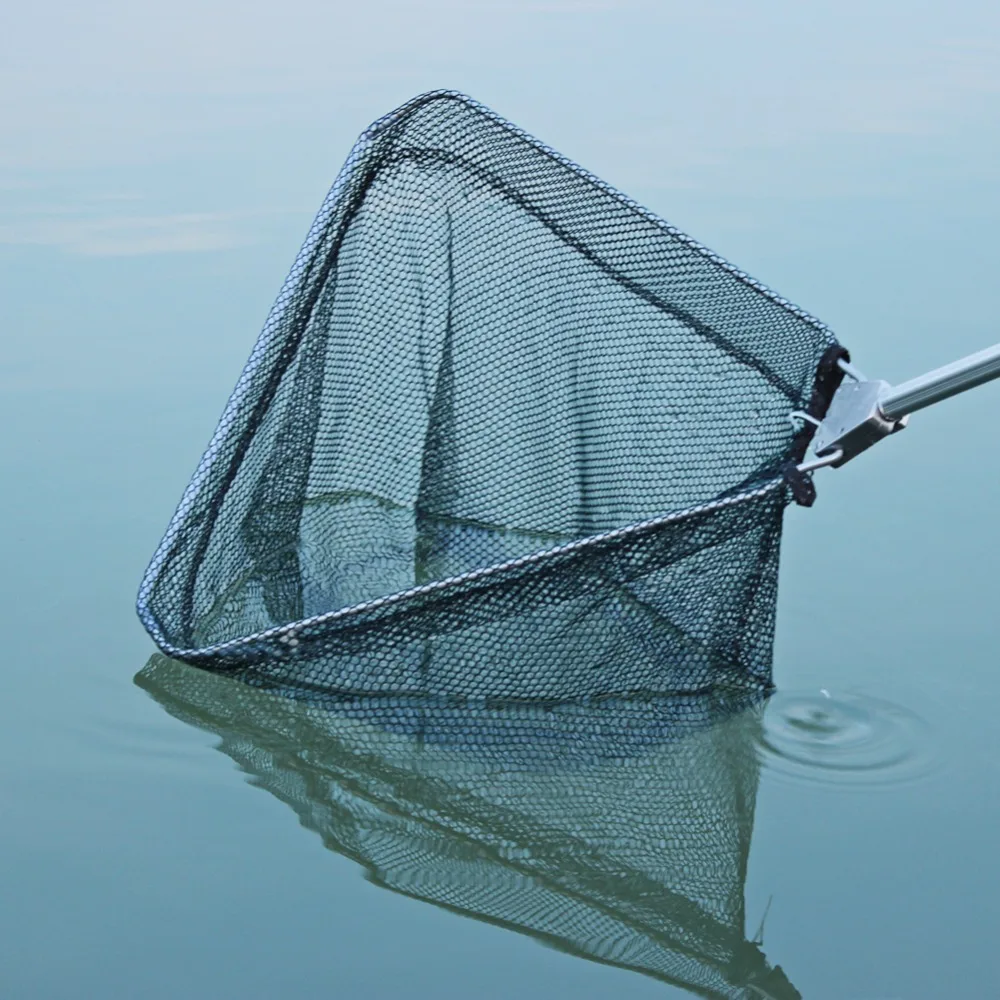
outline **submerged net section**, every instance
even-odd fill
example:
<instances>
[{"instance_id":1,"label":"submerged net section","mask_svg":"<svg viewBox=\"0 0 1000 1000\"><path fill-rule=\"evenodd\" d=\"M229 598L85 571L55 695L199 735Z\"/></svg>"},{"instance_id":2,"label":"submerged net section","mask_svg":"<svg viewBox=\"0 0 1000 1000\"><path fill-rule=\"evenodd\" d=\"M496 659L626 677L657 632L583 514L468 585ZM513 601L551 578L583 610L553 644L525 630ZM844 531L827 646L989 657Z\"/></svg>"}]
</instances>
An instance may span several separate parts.
<instances>
[{"instance_id":1,"label":"submerged net section","mask_svg":"<svg viewBox=\"0 0 1000 1000\"><path fill-rule=\"evenodd\" d=\"M320 835L327 847L360 863L374 884L532 937L578 956L636 971L706 998L794 1000L802 995L746 935L744 889L759 775L760 703L757 697L707 694L639 702L617 699L596 708L577 705L474 708L400 699L283 698L156 656L135 680L176 717L218 735L220 747L260 786L290 806L304 826Z\"/></svg>"},{"instance_id":2,"label":"submerged net section","mask_svg":"<svg viewBox=\"0 0 1000 1000\"><path fill-rule=\"evenodd\" d=\"M795 409L821 416L835 387L835 340L822 326L601 182L466 97L440 91L417 98L375 124L361 137L312 227L209 446L142 584L139 614L162 650L182 659L267 680L351 692L560 699L697 689L715 683L720 673L768 686L781 518L790 493L781 473L804 455L811 428L796 432L788 416ZM509 651L529 636L537 653L516 677L506 666ZM647 649L616 674L616 649L623 643Z\"/></svg>"}]
</instances>

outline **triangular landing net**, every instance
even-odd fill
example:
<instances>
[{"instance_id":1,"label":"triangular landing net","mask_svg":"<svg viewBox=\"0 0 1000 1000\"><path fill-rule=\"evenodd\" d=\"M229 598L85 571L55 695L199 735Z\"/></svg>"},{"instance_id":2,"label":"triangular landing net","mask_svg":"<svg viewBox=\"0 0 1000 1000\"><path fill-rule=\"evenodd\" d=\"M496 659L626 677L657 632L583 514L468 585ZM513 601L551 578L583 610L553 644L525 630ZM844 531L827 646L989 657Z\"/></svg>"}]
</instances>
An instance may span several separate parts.
<instances>
[{"instance_id":1,"label":"triangular landing net","mask_svg":"<svg viewBox=\"0 0 1000 1000\"><path fill-rule=\"evenodd\" d=\"M160 647L172 656L260 683L352 694L448 696L463 699L577 700L629 694L699 691L724 683L769 689L782 512L793 494L808 502L811 482L797 472L815 427L789 420L795 410L820 421L840 380L842 350L825 327L589 174L463 95L440 91L417 97L363 133L316 219L140 589L139 615Z\"/></svg>"}]
</instances>

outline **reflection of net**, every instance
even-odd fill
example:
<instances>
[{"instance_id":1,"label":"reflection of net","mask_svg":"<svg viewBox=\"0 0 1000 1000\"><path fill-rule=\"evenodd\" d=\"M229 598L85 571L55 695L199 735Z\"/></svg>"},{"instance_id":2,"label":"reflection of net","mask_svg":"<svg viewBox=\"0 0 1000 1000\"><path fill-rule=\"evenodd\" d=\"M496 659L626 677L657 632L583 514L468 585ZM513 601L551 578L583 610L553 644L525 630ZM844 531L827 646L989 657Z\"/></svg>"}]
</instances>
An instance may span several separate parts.
<instances>
[{"instance_id":1,"label":"reflection of net","mask_svg":"<svg viewBox=\"0 0 1000 1000\"><path fill-rule=\"evenodd\" d=\"M724 662L758 686L768 685L778 544L787 489L780 473L807 447L809 428L796 435L787 415L796 408L822 413L833 387L823 373L835 341L826 329L505 121L458 94L436 93L416 99L372 126L360 139L309 234L211 443L142 585L139 612L162 649L191 661L344 691L455 693L479 697L572 698L635 690L664 692L704 687ZM564 652L567 622L579 614L600 625L600 659L608 656L619 626L665 625L672 634L668 658L652 649L643 668L613 683L592 669L550 677L542 661ZM497 650L488 665L465 662L454 677L421 674L422 643L430 636L481 647L485 635ZM504 649L529 636L540 651L537 673L503 676ZM388 652L372 639L374 625L394 638Z\"/></svg>"},{"instance_id":2,"label":"reflection of net","mask_svg":"<svg viewBox=\"0 0 1000 1000\"><path fill-rule=\"evenodd\" d=\"M578 955L642 972L707 997L794 998L800 995L745 937L743 891L759 773L753 746L761 717L753 701L711 694L641 702L611 701L598 708L529 705L491 709L386 699L319 703L281 698L156 656L136 679L175 716L220 735L222 749L262 786L292 807L304 825L320 834L328 847L365 865L373 881L387 888L526 933Z\"/></svg>"}]
</instances>

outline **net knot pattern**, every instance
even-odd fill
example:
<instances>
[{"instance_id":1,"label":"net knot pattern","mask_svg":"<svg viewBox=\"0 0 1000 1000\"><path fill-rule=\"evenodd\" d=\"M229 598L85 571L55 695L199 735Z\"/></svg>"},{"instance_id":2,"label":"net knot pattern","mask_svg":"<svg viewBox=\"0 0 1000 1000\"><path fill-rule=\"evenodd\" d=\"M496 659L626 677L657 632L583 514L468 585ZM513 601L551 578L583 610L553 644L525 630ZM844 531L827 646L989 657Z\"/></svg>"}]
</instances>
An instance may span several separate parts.
<instances>
[{"instance_id":1,"label":"net knot pattern","mask_svg":"<svg viewBox=\"0 0 1000 1000\"><path fill-rule=\"evenodd\" d=\"M398 694L465 699L572 700L701 690L719 683L769 687L781 520L790 495L784 470L802 458L812 429L795 430L790 410L821 415L832 393L819 376L837 341L826 327L599 180L467 96L436 91L416 98L372 125L359 139L314 222L209 445L141 585L138 612L157 644L171 656L267 685L291 684L344 694ZM511 657L529 637L532 655Z\"/></svg>"}]
</instances>

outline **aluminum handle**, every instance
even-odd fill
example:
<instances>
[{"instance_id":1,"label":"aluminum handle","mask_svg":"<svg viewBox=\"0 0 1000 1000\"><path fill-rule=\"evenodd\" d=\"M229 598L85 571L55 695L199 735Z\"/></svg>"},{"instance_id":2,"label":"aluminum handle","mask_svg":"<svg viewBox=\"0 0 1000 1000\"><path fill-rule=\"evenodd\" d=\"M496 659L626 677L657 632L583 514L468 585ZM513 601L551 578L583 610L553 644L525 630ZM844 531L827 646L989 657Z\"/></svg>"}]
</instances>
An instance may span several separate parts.
<instances>
[{"instance_id":1,"label":"aluminum handle","mask_svg":"<svg viewBox=\"0 0 1000 1000\"><path fill-rule=\"evenodd\" d=\"M907 415L996 378L1000 377L1000 343L987 349L971 355L923 375L887 389L878 399L878 408L887 421L896 421Z\"/></svg>"}]
</instances>

